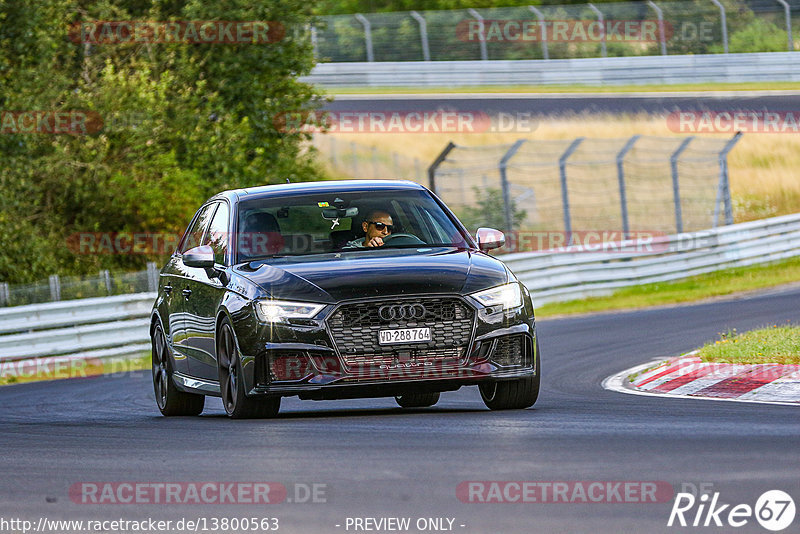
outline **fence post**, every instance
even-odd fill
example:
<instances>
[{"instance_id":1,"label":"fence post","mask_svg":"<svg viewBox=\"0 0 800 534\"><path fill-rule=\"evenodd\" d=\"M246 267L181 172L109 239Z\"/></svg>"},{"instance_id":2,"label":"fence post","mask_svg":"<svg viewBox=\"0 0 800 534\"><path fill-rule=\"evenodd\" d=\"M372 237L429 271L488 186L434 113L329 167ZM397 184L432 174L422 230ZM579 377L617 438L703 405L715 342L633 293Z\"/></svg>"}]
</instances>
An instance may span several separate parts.
<instances>
[{"instance_id":1,"label":"fence post","mask_svg":"<svg viewBox=\"0 0 800 534\"><path fill-rule=\"evenodd\" d=\"M607 57L607 51L606 34L604 22L604 17L601 11L595 6L591 3L587 3L588 7L597 15L601 28L602 33L601 50L602 57Z\"/></svg>"},{"instance_id":2,"label":"fence post","mask_svg":"<svg viewBox=\"0 0 800 534\"><path fill-rule=\"evenodd\" d=\"M107 295L111 295L112 293L111 280L109 270L102 270L98 273L105 286Z\"/></svg>"},{"instance_id":3,"label":"fence post","mask_svg":"<svg viewBox=\"0 0 800 534\"><path fill-rule=\"evenodd\" d=\"M481 59L485 61L488 60L488 52L487 48L486 39L484 19L477 10L473 8L469 8L468 13L478 21L480 34L479 46L480 46Z\"/></svg>"},{"instance_id":4,"label":"fence post","mask_svg":"<svg viewBox=\"0 0 800 534\"><path fill-rule=\"evenodd\" d=\"M616 160L619 187L621 212L624 238L628 239L630 235L626 191L624 173L624 158L628 152L632 149L635 143L640 137L638 134L631 137L617 155Z\"/></svg>"},{"instance_id":5,"label":"fence post","mask_svg":"<svg viewBox=\"0 0 800 534\"><path fill-rule=\"evenodd\" d=\"M367 62L374 62L373 46L372 42L371 29L371 25L368 19L363 15L357 12L354 16L362 25L364 29L367 60Z\"/></svg>"},{"instance_id":6,"label":"fence post","mask_svg":"<svg viewBox=\"0 0 800 534\"><path fill-rule=\"evenodd\" d=\"M61 301L61 295L60 280L58 275L49 275L49 282L51 301Z\"/></svg>"},{"instance_id":7,"label":"fence post","mask_svg":"<svg viewBox=\"0 0 800 534\"><path fill-rule=\"evenodd\" d=\"M539 21L540 28L542 49L543 55L543 59L548 60L549 58L549 52L547 38L547 31L545 19L543 13L539 9L534 6L528 6L528 9L536 15Z\"/></svg>"},{"instance_id":8,"label":"fence post","mask_svg":"<svg viewBox=\"0 0 800 534\"><path fill-rule=\"evenodd\" d=\"M509 234L514 230L513 222L513 217L510 194L509 186L507 178L507 169L508 163L518 151L525 142L524 138L516 141L502 157L499 163L499 170L501 181L506 229Z\"/></svg>"},{"instance_id":9,"label":"fence post","mask_svg":"<svg viewBox=\"0 0 800 534\"><path fill-rule=\"evenodd\" d=\"M724 213L725 225L729 225L733 224L733 220L731 200L727 159L728 154L738 141L742 134L741 132L737 132L725 145L719 155L720 179L718 191L718 202L715 208L715 217L714 222L715 228L718 218L718 212L719 200L721 200L724 207Z\"/></svg>"},{"instance_id":10,"label":"fence post","mask_svg":"<svg viewBox=\"0 0 800 534\"><path fill-rule=\"evenodd\" d=\"M563 154L559 157L559 168L561 187L563 212L565 232L568 237L567 245L571 245L573 241L572 234L570 210L569 203L567 185L566 164L567 160L578 147L585 137L577 137L570 145Z\"/></svg>"},{"instance_id":11,"label":"fence post","mask_svg":"<svg viewBox=\"0 0 800 534\"><path fill-rule=\"evenodd\" d=\"M0 306L10 306L10 295L9 284L6 282L0 282Z\"/></svg>"},{"instance_id":12,"label":"fence post","mask_svg":"<svg viewBox=\"0 0 800 534\"><path fill-rule=\"evenodd\" d=\"M456 146L451 140L443 150L431 164L428 168L429 189L436 195L437 191L435 179L435 174L438 168L448 155Z\"/></svg>"},{"instance_id":13,"label":"fence post","mask_svg":"<svg viewBox=\"0 0 800 534\"><path fill-rule=\"evenodd\" d=\"M777 0L784 8L786 24L787 38L787 51L794 51L794 46L792 34L791 17L790 7L786 0Z\"/></svg>"},{"instance_id":14,"label":"fence post","mask_svg":"<svg viewBox=\"0 0 800 534\"><path fill-rule=\"evenodd\" d=\"M723 5L717 0L710 0L720 11L723 45L723 49L725 54L729 53L727 28L726 11Z\"/></svg>"},{"instance_id":15,"label":"fence post","mask_svg":"<svg viewBox=\"0 0 800 534\"><path fill-rule=\"evenodd\" d=\"M157 264L153 262L148 262L146 266L147 268L148 285L150 292L155 292L158 290L159 276L159 270Z\"/></svg>"},{"instance_id":16,"label":"fence post","mask_svg":"<svg viewBox=\"0 0 800 534\"><path fill-rule=\"evenodd\" d=\"M410 14L418 23L420 29L421 43L423 53L423 57L424 61L430 61L430 54L428 38L427 31L427 25L425 20L423 16L416 11L411 11Z\"/></svg>"},{"instance_id":17,"label":"fence post","mask_svg":"<svg viewBox=\"0 0 800 534\"><path fill-rule=\"evenodd\" d=\"M350 144L351 148L352 156L353 178L358 178L358 172L357 151L356 142L351 142Z\"/></svg>"},{"instance_id":18,"label":"fence post","mask_svg":"<svg viewBox=\"0 0 800 534\"><path fill-rule=\"evenodd\" d=\"M650 7L656 12L657 16L659 32L659 37L662 55L667 55L666 47L665 26L664 28L663 12L660 7L655 4L652 0L648 0L647 2Z\"/></svg>"},{"instance_id":19,"label":"fence post","mask_svg":"<svg viewBox=\"0 0 800 534\"><path fill-rule=\"evenodd\" d=\"M682 142L676 150L670 157L670 163L672 182L673 186L674 206L676 225L676 233L680 234L683 232L681 200L680 196L679 177L677 164L680 156L694 138L694 136L690 136Z\"/></svg>"},{"instance_id":20,"label":"fence post","mask_svg":"<svg viewBox=\"0 0 800 534\"><path fill-rule=\"evenodd\" d=\"M313 57L318 60L319 57L318 42L318 38L317 31L315 26L311 25L310 28L310 38L312 45Z\"/></svg>"},{"instance_id":21,"label":"fence post","mask_svg":"<svg viewBox=\"0 0 800 534\"><path fill-rule=\"evenodd\" d=\"M373 178L380 178L379 167L378 154L376 145L371 147L371 152L372 170Z\"/></svg>"}]
</instances>

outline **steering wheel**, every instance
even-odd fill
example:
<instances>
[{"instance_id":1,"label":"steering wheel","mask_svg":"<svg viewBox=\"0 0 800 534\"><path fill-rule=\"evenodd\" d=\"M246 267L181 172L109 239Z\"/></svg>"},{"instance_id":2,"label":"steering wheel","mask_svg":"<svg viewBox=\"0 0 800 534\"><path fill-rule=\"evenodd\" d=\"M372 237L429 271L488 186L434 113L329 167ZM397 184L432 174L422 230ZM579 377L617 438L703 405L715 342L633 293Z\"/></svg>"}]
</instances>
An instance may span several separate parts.
<instances>
[{"instance_id":1,"label":"steering wheel","mask_svg":"<svg viewBox=\"0 0 800 534\"><path fill-rule=\"evenodd\" d=\"M426 245L426 243L416 236L412 234L404 233L394 233L382 238L385 246L392 244L395 245Z\"/></svg>"}]
</instances>

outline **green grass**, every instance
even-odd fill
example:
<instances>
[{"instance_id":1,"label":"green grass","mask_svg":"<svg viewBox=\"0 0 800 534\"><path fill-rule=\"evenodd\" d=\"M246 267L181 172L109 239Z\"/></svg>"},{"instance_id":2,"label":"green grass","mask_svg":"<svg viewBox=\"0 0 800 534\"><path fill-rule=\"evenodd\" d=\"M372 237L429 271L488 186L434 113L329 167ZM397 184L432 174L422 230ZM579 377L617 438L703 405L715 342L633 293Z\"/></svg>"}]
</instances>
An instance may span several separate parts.
<instances>
[{"instance_id":1,"label":"green grass","mask_svg":"<svg viewBox=\"0 0 800 534\"><path fill-rule=\"evenodd\" d=\"M151 357L149 351L135 358L120 358L96 359L84 362L69 363L65 358L61 359L57 357L47 358L48 364L45 368L33 366L27 366L22 368L4 363L0 366L0 386L14 384L73 378L83 378L104 375L117 375L150 369L151 365ZM59 365L53 364L54 360L61 361Z\"/></svg>"},{"instance_id":2,"label":"green grass","mask_svg":"<svg viewBox=\"0 0 800 534\"><path fill-rule=\"evenodd\" d=\"M768 288L800 280L800 258L793 258L784 261L758 266L736 268L697 276L679 281L649 284L622 289L607 297L596 297L558 303L545 304L537 308L537 316L541 317L637 308L684 303L733 294L740 292Z\"/></svg>"},{"instance_id":3,"label":"green grass","mask_svg":"<svg viewBox=\"0 0 800 534\"><path fill-rule=\"evenodd\" d=\"M767 363L790 364L800 364L800 326L773 326L738 334L735 330L724 334L720 334L720 339L712 343L708 343L702 347L697 355L705 362L744 364L760 364Z\"/></svg>"},{"instance_id":4,"label":"green grass","mask_svg":"<svg viewBox=\"0 0 800 534\"><path fill-rule=\"evenodd\" d=\"M363 94L415 94L438 93L543 93L616 93L643 92L683 92L706 91L751 91L774 90L800 90L800 82L778 82L767 84L756 82L747 83L711 83L660 85L583 86L579 85L555 86L528 86L522 85L494 86L428 87L346 87L329 88L327 92L334 95Z\"/></svg>"}]
</instances>

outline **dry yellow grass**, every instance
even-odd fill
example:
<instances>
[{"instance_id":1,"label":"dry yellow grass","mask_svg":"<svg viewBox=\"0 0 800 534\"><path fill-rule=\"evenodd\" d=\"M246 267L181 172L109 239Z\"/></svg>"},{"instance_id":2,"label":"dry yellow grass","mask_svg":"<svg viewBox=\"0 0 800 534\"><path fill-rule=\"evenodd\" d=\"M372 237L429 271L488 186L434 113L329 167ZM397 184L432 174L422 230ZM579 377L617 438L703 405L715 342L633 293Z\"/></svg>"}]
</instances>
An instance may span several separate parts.
<instances>
[{"instance_id":1,"label":"dry yellow grass","mask_svg":"<svg viewBox=\"0 0 800 534\"><path fill-rule=\"evenodd\" d=\"M521 138L540 140L562 140L583 136L595 138L624 138L637 134L670 137L684 137L668 129L665 117L652 115L602 115L598 114L542 119L531 134L500 133L460 134L391 134L385 133L329 134L343 143L354 141L360 145L376 146L382 152L393 151L409 157L417 157L426 165L435 158L449 140L462 145L476 146L509 143ZM800 135L788 133L782 134L746 133L728 157L735 219L738 222L800 211ZM728 139L730 134L700 134L705 138Z\"/></svg>"}]
</instances>

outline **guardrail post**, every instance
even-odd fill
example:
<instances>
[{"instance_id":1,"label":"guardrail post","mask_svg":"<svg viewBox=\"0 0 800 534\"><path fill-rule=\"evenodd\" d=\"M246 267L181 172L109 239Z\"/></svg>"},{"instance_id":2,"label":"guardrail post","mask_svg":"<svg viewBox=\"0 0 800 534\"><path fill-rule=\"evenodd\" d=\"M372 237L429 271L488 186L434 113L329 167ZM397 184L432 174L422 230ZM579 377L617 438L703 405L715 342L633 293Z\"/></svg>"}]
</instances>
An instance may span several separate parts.
<instances>
[{"instance_id":1,"label":"guardrail post","mask_svg":"<svg viewBox=\"0 0 800 534\"><path fill-rule=\"evenodd\" d=\"M528 9L536 15L539 21L541 36L541 43L542 47L543 59L548 60L549 58L549 52L547 38L547 29L545 20L544 15L539 9L534 6L528 6Z\"/></svg>"},{"instance_id":2,"label":"guardrail post","mask_svg":"<svg viewBox=\"0 0 800 534\"><path fill-rule=\"evenodd\" d=\"M456 146L451 140L443 150L431 164L428 168L429 189L435 194L437 194L435 175L438 168L448 155Z\"/></svg>"},{"instance_id":3,"label":"guardrail post","mask_svg":"<svg viewBox=\"0 0 800 534\"><path fill-rule=\"evenodd\" d=\"M791 17L790 7L786 0L777 0L784 8L787 36L787 51L794 51L794 46L792 34Z\"/></svg>"},{"instance_id":4,"label":"guardrail post","mask_svg":"<svg viewBox=\"0 0 800 534\"><path fill-rule=\"evenodd\" d=\"M158 267L155 262L148 262L146 267L147 269L148 287L151 292L155 292L158 290L159 276L160 275ZM111 294L111 292L108 293Z\"/></svg>"},{"instance_id":5,"label":"guardrail post","mask_svg":"<svg viewBox=\"0 0 800 534\"><path fill-rule=\"evenodd\" d=\"M103 282L106 290L106 295L111 295L112 291L111 280L109 270L102 270L98 273L100 278Z\"/></svg>"},{"instance_id":6,"label":"guardrail post","mask_svg":"<svg viewBox=\"0 0 800 534\"><path fill-rule=\"evenodd\" d=\"M578 147L585 138L580 136L574 140L566 150L559 158L559 168L561 187L563 215L564 221L565 233L568 237L568 245L571 245L573 241L571 224L571 220L567 185L566 164L567 160Z\"/></svg>"},{"instance_id":7,"label":"guardrail post","mask_svg":"<svg viewBox=\"0 0 800 534\"><path fill-rule=\"evenodd\" d=\"M61 295L60 280L58 275L49 275L49 282L51 301L61 301Z\"/></svg>"},{"instance_id":8,"label":"guardrail post","mask_svg":"<svg viewBox=\"0 0 800 534\"><path fill-rule=\"evenodd\" d=\"M717 6L720 11L723 45L724 53L729 53L727 28L726 11L723 5L717 0L710 0L716 6Z\"/></svg>"},{"instance_id":9,"label":"guardrail post","mask_svg":"<svg viewBox=\"0 0 800 534\"><path fill-rule=\"evenodd\" d=\"M676 233L683 233L682 212L679 183L679 177L677 165L679 157L688 146L694 138L694 136L690 136L682 142L676 150L670 157L670 164L672 181L673 187L674 205L676 225Z\"/></svg>"},{"instance_id":10,"label":"guardrail post","mask_svg":"<svg viewBox=\"0 0 800 534\"><path fill-rule=\"evenodd\" d=\"M372 42L371 29L371 25L368 19L363 15L357 12L354 16L362 25L364 29L366 52L367 58L367 62L374 62L373 46Z\"/></svg>"},{"instance_id":11,"label":"guardrail post","mask_svg":"<svg viewBox=\"0 0 800 534\"><path fill-rule=\"evenodd\" d=\"M6 282L0 282L0 306L10 306L10 295L9 284Z\"/></svg>"},{"instance_id":12,"label":"guardrail post","mask_svg":"<svg viewBox=\"0 0 800 534\"><path fill-rule=\"evenodd\" d=\"M725 226L733 224L733 220L728 169L727 156L742 135L742 132L737 132L732 139L729 140L718 155L720 169L719 174L720 178L718 187L717 202L715 206L714 223L714 227L716 227L719 215L719 205L723 203L724 209Z\"/></svg>"},{"instance_id":13,"label":"guardrail post","mask_svg":"<svg viewBox=\"0 0 800 534\"><path fill-rule=\"evenodd\" d=\"M423 54L424 61L430 61L430 54L428 38L427 31L427 25L425 20L423 16L416 11L411 11L410 14L418 23L420 30L421 43Z\"/></svg>"},{"instance_id":14,"label":"guardrail post","mask_svg":"<svg viewBox=\"0 0 800 534\"><path fill-rule=\"evenodd\" d=\"M481 59L485 61L488 60L488 51L486 41L484 18L480 14L478 11L473 8L469 8L468 13L477 20L479 24L480 36L479 45L480 47Z\"/></svg>"},{"instance_id":15,"label":"guardrail post","mask_svg":"<svg viewBox=\"0 0 800 534\"><path fill-rule=\"evenodd\" d=\"M658 23L659 32L659 36L661 51L661 55L667 55L666 44L665 30L663 16L663 12L660 7L655 4L652 0L648 0L647 2L650 7L656 12Z\"/></svg>"},{"instance_id":16,"label":"guardrail post","mask_svg":"<svg viewBox=\"0 0 800 534\"><path fill-rule=\"evenodd\" d=\"M591 3L587 3L588 7L597 15L601 28L602 33L601 50L602 57L607 57L607 51L606 34L604 22L604 17L601 11L595 6Z\"/></svg>"},{"instance_id":17,"label":"guardrail post","mask_svg":"<svg viewBox=\"0 0 800 534\"><path fill-rule=\"evenodd\" d=\"M629 239L630 233L626 193L624 173L624 158L628 152L632 149L635 143L640 137L638 134L631 137L617 155L616 159L620 198L620 202L623 230L625 239Z\"/></svg>"},{"instance_id":18,"label":"guardrail post","mask_svg":"<svg viewBox=\"0 0 800 534\"><path fill-rule=\"evenodd\" d=\"M507 178L507 167L509 162L526 140L522 139L516 141L503 156L499 163L499 170L504 206L505 223L507 232L511 233L514 229L513 222L513 217L509 186Z\"/></svg>"}]
</instances>

